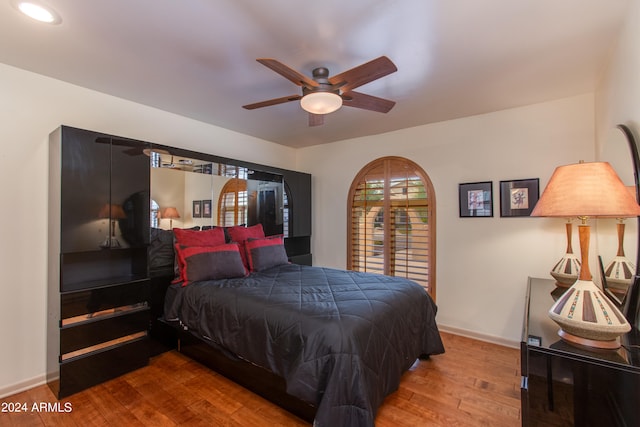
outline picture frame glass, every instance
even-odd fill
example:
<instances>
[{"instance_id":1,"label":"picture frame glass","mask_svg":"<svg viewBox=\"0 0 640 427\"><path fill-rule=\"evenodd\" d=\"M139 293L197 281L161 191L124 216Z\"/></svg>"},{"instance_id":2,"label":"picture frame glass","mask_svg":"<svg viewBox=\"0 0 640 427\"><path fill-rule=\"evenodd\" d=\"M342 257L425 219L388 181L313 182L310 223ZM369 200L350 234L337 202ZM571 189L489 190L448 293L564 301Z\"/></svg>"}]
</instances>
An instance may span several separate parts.
<instances>
[{"instance_id":1,"label":"picture frame glass","mask_svg":"<svg viewBox=\"0 0 640 427\"><path fill-rule=\"evenodd\" d=\"M193 202L193 206L192 213L193 218L201 218L202 216L202 201L198 200L194 200Z\"/></svg>"},{"instance_id":2,"label":"picture frame glass","mask_svg":"<svg viewBox=\"0 0 640 427\"><path fill-rule=\"evenodd\" d=\"M485 181L487 182L465 183L459 184L459 203L460 217L493 217L493 206L492 181Z\"/></svg>"},{"instance_id":3,"label":"picture frame glass","mask_svg":"<svg viewBox=\"0 0 640 427\"><path fill-rule=\"evenodd\" d=\"M500 181L500 185L501 217L524 217L530 215L539 198L539 178L533 178L531 179L523 179L504 181Z\"/></svg>"},{"instance_id":4,"label":"picture frame glass","mask_svg":"<svg viewBox=\"0 0 640 427\"><path fill-rule=\"evenodd\" d=\"M203 200L202 203L202 217L205 218L211 218L212 216L212 201L210 200Z\"/></svg>"}]
</instances>

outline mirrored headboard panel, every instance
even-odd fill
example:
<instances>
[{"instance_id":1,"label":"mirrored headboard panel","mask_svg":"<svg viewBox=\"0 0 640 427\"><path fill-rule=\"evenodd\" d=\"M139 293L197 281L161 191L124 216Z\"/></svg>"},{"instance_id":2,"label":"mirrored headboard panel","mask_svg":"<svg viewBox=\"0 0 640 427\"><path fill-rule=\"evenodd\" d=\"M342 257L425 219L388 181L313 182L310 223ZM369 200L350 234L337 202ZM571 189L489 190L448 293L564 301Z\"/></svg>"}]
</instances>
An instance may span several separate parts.
<instances>
[{"instance_id":1,"label":"mirrored headboard panel","mask_svg":"<svg viewBox=\"0 0 640 427\"><path fill-rule=\"evenodd\" d=\"M640 218L598 218L597 223L597 231L598 253L601 258L604 278L610 296L619 301L625 300L623 311L629 321L636 329L640 327L638 320L638 311L640 307L640 294L638 275L638 268L640 261ZM609 162L630 192L640 201L640 191L638 178L640 174L640 160L638 156L637 142L631 130L626 125L618 125L607 133L599 160Z\"/></svg>"},{"instance_id":2,"label":"mirrored headboard panel","mask_svg":"<svg viewBox=\"0 0 640 427\"><path fill-rule=\"evenodd\" d=\"M623 257L630 261L626 268L631 268L630 272L625 273L619 270L617 274L610 270L608 274L609 278L608 282L616 287L617 281L615 276L626 275L629 280L628 274L635 275L637 271L638 251L638 220L634 218L599 218L597 224L597 232L598 252L604 262L606 271L616 257ZM609 162L630 192L637 198L637 148L632 134L626 126L622 125L610 129L603 144L600 160ZM619 264L615 267L620 270L623 265Z\"/></svg>"},{"instance_id":3,"label":"mirrored headboard panel","mask_svg":"<svg viewBox=\"0 0 640 427\"><path fill-rule=\"evenodd\" d=\"M167 229L174 227L184 228L216 226L251 225L263 221L267 226L270 234L283 234L283 226L284 192L282 175L241 165L232 160L170 147L154 145L150 150L151 166L151 189L152 211L156 212L152 220L152 227ZM256 202L268 203L269 211L261 204Z\"/></svg>"},{"instance_id":4,"label":"mirrored headboard panel","mask_svg":"<svg viewBox=\"0 0 640 427\"><path fill-rule=\"evenodd\" d=\"M152 230L157 236L159 231L180 228L223 226L262 223L267 235L282 234L285 238L285 246L291 262L311 265L311 174L263 165L152 143L148 154L151 159L151 189Z\"/></svg>"}]
</instances>

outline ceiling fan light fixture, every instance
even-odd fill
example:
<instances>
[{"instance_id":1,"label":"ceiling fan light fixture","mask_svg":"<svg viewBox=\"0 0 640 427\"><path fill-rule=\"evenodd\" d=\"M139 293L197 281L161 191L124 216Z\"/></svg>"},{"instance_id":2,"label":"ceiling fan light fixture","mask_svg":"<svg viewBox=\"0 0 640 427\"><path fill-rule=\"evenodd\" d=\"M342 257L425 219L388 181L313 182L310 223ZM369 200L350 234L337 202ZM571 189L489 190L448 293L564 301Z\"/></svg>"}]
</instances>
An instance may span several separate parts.
<instances>
[{"instance_id":1,"label":"ceiling fan light fixture","mask_svg":"<svg viewBox=\"0 0 640 427\"><path fill-rule=\"evenodd\" d=\"M339 109L342 105L342 99L338 94L331 92L313 92L307 94L301 98L300 103L301 107L306 111L313 114L329 114Z\"/></svg>"}]
</instances>

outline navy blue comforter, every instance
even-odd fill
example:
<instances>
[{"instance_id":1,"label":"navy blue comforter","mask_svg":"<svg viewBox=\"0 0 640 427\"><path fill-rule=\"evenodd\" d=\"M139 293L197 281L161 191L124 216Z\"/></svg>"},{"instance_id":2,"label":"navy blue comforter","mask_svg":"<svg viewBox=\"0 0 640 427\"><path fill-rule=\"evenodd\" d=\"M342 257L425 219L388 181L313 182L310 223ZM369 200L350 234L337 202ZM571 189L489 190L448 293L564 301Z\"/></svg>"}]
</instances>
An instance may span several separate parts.
<instances>
[{"instance_id":1,"label":"navy blue comforter","mask_svg":"<svg viewBox=\"0 0 640 427\"><path fill-rule=\"evenodd\" d=\"M288 264L250 275L246 278L196 282L177 290L176 297L166 303L165 318L178 319L191 331L244 359L278 374L285 379L288 393L317 406L315 425L319 427L352 426L373 427L377 410L386 396L397 389L401 376L419 357L442 353L444 349L435 321L436 306L423 288L414 282L401 278L325 268Z\"/></svg>"}]
</instances>

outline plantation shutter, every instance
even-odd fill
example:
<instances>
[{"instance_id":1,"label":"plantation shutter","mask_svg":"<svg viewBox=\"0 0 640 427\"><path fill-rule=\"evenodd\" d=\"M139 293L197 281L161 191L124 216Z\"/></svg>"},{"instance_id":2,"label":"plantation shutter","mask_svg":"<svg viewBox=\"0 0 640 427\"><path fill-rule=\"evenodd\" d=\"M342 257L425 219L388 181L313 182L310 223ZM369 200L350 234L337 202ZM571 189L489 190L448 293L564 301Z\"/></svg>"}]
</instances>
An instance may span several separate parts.
<instances>
[{"instance_id":1,"label":"plantation shutter","mask_svg":"<svg viewBox=\"0 0 640 427\"><path fill-rule=\"evenodd\" d=\"M371 272L408 278L420 284L435 298L435 283L434 279L435 255L432 251L435 226L433 189L427 176L414 162L398 157L386 157L373 162L363 168L354 181L350 190L349 211L350 215L348 249L348 268L357 271Z\"/></svg>"},{"instance_id":2,"label":"plantation shutter","mask_svg":"<svg viewBox=\"0 0 640 427\"><path fill-rule=\"evenodd\" d=\"M218 201L218 226L230 226L244 224L246 223L247 209L247 190L246 181L243 179L232 178L222 188Z\"/></svg>"}]
</instances>

